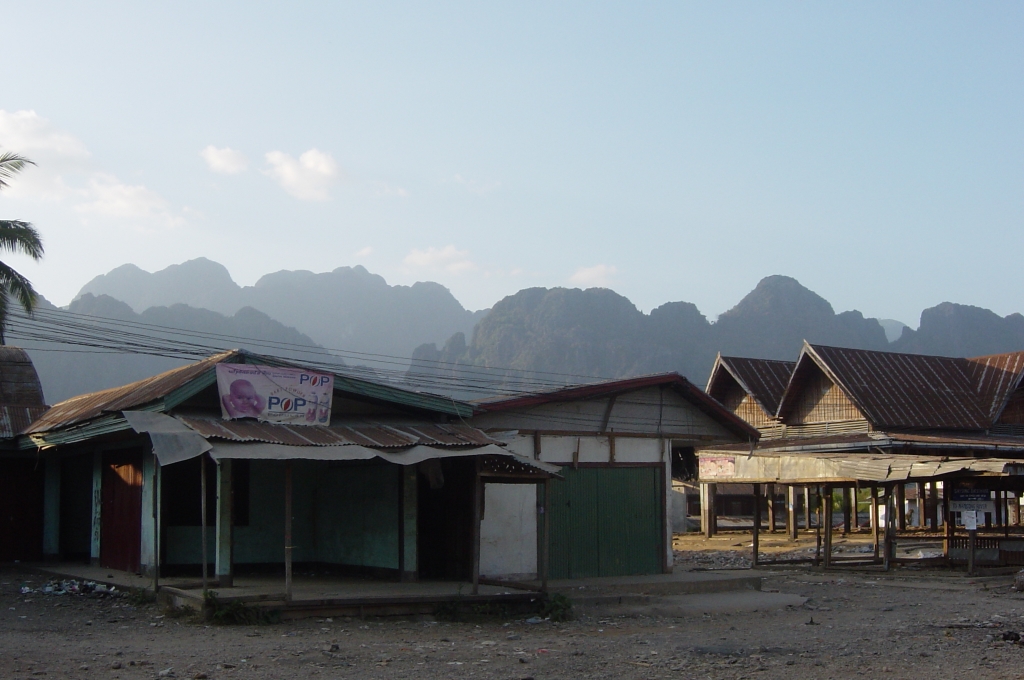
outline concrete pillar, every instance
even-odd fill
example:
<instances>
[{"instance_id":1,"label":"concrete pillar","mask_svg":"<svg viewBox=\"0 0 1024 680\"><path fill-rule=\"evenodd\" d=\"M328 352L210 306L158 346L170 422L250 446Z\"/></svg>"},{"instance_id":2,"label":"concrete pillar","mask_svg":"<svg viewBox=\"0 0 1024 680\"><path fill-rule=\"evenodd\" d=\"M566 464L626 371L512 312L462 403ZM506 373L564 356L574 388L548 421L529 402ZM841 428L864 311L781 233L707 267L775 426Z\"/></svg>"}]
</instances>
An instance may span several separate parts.
<instances>
[{"instance_id":1,"label":"concrete pillar","mask_svg":"<svg viewBox=\"0 0 1024 680\"><path fill-rule=\"evenodd\" d=\"M101 518L102 496L102 452L94 452L93 457L91 528L90 559L90 563L95 565L99 563L101 543Z\"/></svg>"},{"instance_id":2,"label":"concrete pillar","mask_svg":"<svg viewBox=\"0 0 1024 680\"><path fill-rule=\"evenodd\" d=\"M155 480L157 460L151 452L147 451L143 456L142 472L141 529L140 563L143 573L153 577L159 561L159 555L157 555L157 519L159 515L159 493L155 486Z\"/></svg>"},{"instance_id":3,"label":"concrete pillar","mask_svg":"<svg viewBox=\"0 0 1024 680\"><path fill-rule=\"evenodd\" d=\"M416 466L402 466L402 502L403 519L402 524L403 560L401 577L403 581L413 581L418 580L417 527L417 513L418 497L417 472Z\"/></svg>"},{"instance_id":4,"label":"concrete pillar","mask_svg":"<svg viewBox=\"0 0 1024 680\"><path fill-rule=\"evenodd\" d=\"M215 539L216 544L215 557L215 569L217 581L220 587L231 587L233 583L233 469L231 459L218 460L217 469L216 518Z\"/></svg>"},{"instance_id":5,"label":"concrete pillar","mask_svg":"<svg viewBox=\"0 0 1024 680\"><path fill-rule=\"evenodd\" d=\"M709 484L701 483L701 519L702 531L707 539L715 535L717 521L715 513L715 504L716 484Z\"/></svg>"},{"instance_id":6,"label":"concrete pillar","mask_svg":"<svg viewBox=\"0 0 1024 680\"><path fill-rule=\"evenodd\" d=\"M803 489L805 524L805 530L811 531L812 526L811 516L812 513L810 487L805 485Z\"/></svg>"},{"instance_id":7,"label":"concrete pillar","mask_svg":"<svg viewBox=\"0 0 1024 680\"><path fill-rule=\"evenodd\" d=\"M43 540L43 556L45 561L55 561L59 559L60 543L60 460L52 454L45 457Z\"/></svg>"}]
</instances>

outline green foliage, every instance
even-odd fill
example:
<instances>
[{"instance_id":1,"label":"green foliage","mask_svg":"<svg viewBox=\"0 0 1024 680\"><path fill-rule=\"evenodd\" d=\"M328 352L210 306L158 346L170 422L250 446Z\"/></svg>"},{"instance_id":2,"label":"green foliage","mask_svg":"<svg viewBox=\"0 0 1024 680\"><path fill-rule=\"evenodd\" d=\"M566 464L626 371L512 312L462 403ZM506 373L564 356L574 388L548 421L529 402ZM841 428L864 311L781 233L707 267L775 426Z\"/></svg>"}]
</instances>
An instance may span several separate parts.
<instances>
[{"instance_id":1,"label":"green foliage","mask_svg":"<svg viewBox=\"0 0 1024 680\"><path fill-rule=\"evenodd\" d=\"M573 608L571 600L563 594L557 593L545 599L541 608L541 616L548 618L553 622L562 622L571 620L573 615Z\"/></svg>"},{"instance_id":2,"label":"green foliage","mask_svg":"<svg viewBox=\"0 0 1024 680\"><path fill-rule=\"evenodd\" d=\"M130 587L126 592L124 596L129 604L133 606L141 606L155 602L156 598L152 592L145 588Z\"/></svg>"}]
</instances>

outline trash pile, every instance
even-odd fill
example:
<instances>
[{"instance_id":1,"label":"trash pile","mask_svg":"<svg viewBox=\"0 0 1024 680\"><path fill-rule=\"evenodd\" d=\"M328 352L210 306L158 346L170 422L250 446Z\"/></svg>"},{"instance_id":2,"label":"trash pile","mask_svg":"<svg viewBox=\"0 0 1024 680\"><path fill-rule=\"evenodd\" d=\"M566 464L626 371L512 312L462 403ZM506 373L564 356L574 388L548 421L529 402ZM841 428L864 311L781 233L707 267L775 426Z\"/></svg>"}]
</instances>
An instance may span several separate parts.
<instances>
[{"instance_id":1,"label":"trash pile","mask_svg":"<svg viewBox=\"0 0 1024 680\"><path fill-rule=\"evenodd\" d=\"M60 580L53 579L37 589L24 584L20 588L21 594L64 595L92 595L103 596L120 594L113 585L109 587L104 584L98 584L92 581L79 581L74 579Z\"/></svg>"}]
</instances>

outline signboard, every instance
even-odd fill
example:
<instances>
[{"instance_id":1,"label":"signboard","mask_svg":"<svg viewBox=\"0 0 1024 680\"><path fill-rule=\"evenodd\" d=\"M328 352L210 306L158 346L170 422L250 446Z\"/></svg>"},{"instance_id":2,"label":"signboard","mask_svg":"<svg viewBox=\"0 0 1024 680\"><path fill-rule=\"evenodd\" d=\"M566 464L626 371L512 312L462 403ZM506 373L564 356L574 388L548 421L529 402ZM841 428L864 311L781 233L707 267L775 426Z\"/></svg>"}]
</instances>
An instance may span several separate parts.
<instances>
[{"instance_id":1,"label":"signboard","mask_svg":"<svg viewBox=\"0 0 1024 680\"><path fill-rule=\"evenodd\" d=\"M952 499L950 503L950 511L958 512L995 513L995 506L990 497L989 489L960 486L954 486L952 490Z\"/></svg>"},{"instance_id":2,"label":"signboard","mask_svg":"<svg viewBox=\"0 0 1024 680\"><path fill-rule=\"evenodd\" d=\"M977 530L977 513L974 511L963 511L961 514L962 521L966 530L971 531Z\"/></svg>"},{"instance_id":3,"label":"signboard","mask_svg":"<svg viewBox=\"0 0 1024 680\"><path fill-rule=\"evenodd\" d=\"M297 369L245 364L218 364L215 369L223 419L254 418L265 422L296 425L329 425L333 392L333 376Z\"/></svg>"},{"instance_id":4,"label":"signboard","mask_svg":"<svg viewBox=\"0 0 1024 680\"><path fill-rule=\"evenodd\" d=\"M735 477L736 470L735 463L735 458L731 456L701 456L699 459L699 477L701 481L714 479Z\"/></svg>"},{"instance_id":5,"label":"signboard","mask_svg":"<svg viewBox=\"0 0 1024 680\"><path fill-rule=\"evenodd\" d=\"M962 512L995 513L995 507L994 502L990 501L950 501L950 512Z\"/></svg>"}]
</instances>

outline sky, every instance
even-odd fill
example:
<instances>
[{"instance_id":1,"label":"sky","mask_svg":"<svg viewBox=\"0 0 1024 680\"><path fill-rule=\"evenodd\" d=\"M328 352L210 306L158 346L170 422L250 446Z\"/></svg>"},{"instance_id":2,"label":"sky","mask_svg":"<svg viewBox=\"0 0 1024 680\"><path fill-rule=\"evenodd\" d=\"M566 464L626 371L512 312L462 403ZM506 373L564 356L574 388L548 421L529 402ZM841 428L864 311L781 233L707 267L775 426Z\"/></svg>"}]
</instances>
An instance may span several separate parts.
<instances>
[{"instance_id":1,"label":"sky","mask_svg":"<svg viewBox=\"0 0 1024 680\"><path fill-rule=\"evenodd\" d=\"M430 279L446 285L468 309L482 309L526 286L611 287L647 311L667 301L689 300L712 318L733 306L766 275L789 274L842 310L917 324L921 310L944 301L980 305L1003 315L1024 310L1017 275L1024 236L1024 4L1017 2L648 3L120 2L65 3L0 1L8 49L0 76L0 146L37 162L0 194L0 218L31 220L45 237L46 256L38 265L17 254L4 256L53 303L65 306L88 280L128 261L151 272L199 256L223 263L241 286L279 269L323 271L360 264L395 285Z\"/></svg>"}]
</instances>

